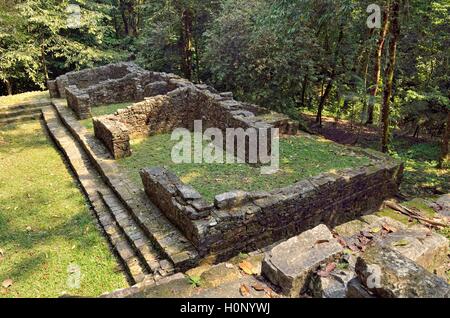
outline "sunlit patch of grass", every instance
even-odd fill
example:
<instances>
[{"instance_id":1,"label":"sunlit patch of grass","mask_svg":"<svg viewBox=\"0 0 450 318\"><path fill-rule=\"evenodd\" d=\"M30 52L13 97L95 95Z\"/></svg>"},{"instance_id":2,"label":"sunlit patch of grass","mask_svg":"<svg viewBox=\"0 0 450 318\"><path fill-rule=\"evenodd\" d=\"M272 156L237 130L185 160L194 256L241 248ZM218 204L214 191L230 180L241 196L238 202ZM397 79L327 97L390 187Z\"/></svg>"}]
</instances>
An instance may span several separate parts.
<instances>
[{"instance_id":1,"label":"sunlit patch of grass","mask_svg":"<svg viewBox=\"0 0 450 318\"><path fill-rule=\"evenodd\" d=\"M28 103L38 100L42 99L49 98L49 94L48 91L37 91L33 92L30 92L19 94L8 96L0 96L0 108L15 105L25 104Z\"/></svg>"},{"instance_id":2,"label":"sunlit patch of grass","mask_svg":"<svg viewBox=\"0 0 450 318\"><path fill-rule=\"evenodd\" d=\"M450 176L449 169L437 169L437 159L440 153L440 147L439 143L431 142L426 143L410 144L401 140L396 140L392 142L390 155L405 162L405 171L401 187L402 193L412 196L427 196L434 193L435 190L446 193L450 192Z\"/></svg>"},{"instance_id":3,"label":"sunlit patch of grass","mask_svg":"<svg viewBox=\"0 0 450 318\"><path fill-rule=\"evenodd\" d=\"M126 103L122 103L112 104L97 106L92 107L91 111L92 117L95 117L105 115L114 114L117 110L125 108L133 104L134 103L128 102ZM93 127L92 118L87 118L89 119L82 120L80 121L81 125L82 125L90 131L93 131Z\"/></svg>"},{"instance_id":4,"label":"sunlit patch of grass","mask_svg":"<svg viewBox=\"0 0 450 318\"><path fill-rule=\"evenodd\" d=\"M176 164L171 161L171 149L178 142L170 140L170 134L163 134L132 141L133 156L117 161L123 167L137 184L141 185L139 170L146 167L158 166L167 168L175 173L187 183L192 185L208 200L212 201L215 195L232 190L239 190L254 191L263 190L267 191L289 185L304 179L324 172L340 170L346 168L360 166L369 162L368 158L349 153L345 147L331 142L300 136L280 139L280 169L277 173L270 175L262 175L258 167L242 163L226 164L217 163L209 164L204 163L200 164L190 163Z\"/></svg>"},{"instance_id":5,"label":"sunlit patch of grass","mask_svg":"<svg viewBox=\"0 0 450 318\"><path fill-rule=\"evenodd\" d=\"M117 271L117 263L96 225L82 194L75 184L62 159L45 134L39 122L35 121L17 126L11 125L2 128L2 137L6 141L0 148L0 248L5 253L0 259L0 283L7 279L13 279L13 285L5 290L0 287L0 297L58 297L65 293L72 295L87 296L97 296L104 292L126 287L127 283L123 274ZM79 289L71 289L67 282L69 277L68 268L70 264L79 265L82 275Z\"/></svg>"}]
</instances>

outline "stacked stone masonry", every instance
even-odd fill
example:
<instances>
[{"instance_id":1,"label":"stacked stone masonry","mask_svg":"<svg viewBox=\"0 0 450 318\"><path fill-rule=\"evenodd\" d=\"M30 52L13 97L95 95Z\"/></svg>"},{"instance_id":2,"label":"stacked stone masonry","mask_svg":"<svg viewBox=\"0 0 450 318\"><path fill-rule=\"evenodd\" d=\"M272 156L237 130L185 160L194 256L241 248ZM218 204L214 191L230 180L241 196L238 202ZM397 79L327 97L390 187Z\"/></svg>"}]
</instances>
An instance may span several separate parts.
<instances>
[{"instance_id":1,"label":"stacked stone masonry","mask_svg":"<svg viewBox=\"0 0 450 318\"><path fill-rule=\"evenodd\" d=\"M278 128L282 134L296 134L297 126L286 116L268 111L254 105L238 102L231 98L227 93L217 94L213 92L207 86L194 84L177 79L171 79L169 87L179 87L165 95L160 95L152 97L121 110L114 114L98 117L93 119L95 134L98 139L102 140L116 159L131 155L130 139L140 136L145 136L153 134L171 132L177 128L185 128L190 131L194 131L194 123L197 119L202 122L201 130L203 132L210 128L219 128L226 137L226 128L241 128L250 134L243 148L242 154L234 149L226 149L227 144L225 138L218 146L233 153L249 163L250 149L249 145L252 140L258 141L261 133L267 136L266 153L268 157L271 152L272 128ZM255 163L260 160L254 160Z\"/></svg>"},{"instance_id":2,"label":"stacked stone masonry","mask_svg":"<svg viewBox=\"0 0 450 318\"><path fill-rule=\"evenodd\" d=\"M332 227L354 219L363 214L377 210L385 199L396 194L401 178L403 165L385 156L384 160L376 159L369 165L354 169L348 169L335 173L325 173L315 177L303 180L287 187L267 192L256 192L234 191L217 195L214 204L209 203L192 187L182 183L176 175L162 168L150 168L141 170L141 176L147 195L184 234L194 245L202 256L215 255L219 260L223 260L243 251L252 251L298 234L321 223Z\"/></svg>"},{"instance_id":3,"label":"stacked stone masonry","mask_svg":"<svg viewBox=\"0 0 450 318\"><path fill-rule=\"evenodd\" d=\"M181 79L175 75L162 73L150 72L143 69L132 63L123 63L112 64L100 67L65 74L52 81L48 81L48 87L52 98L67 98L68 105L77 115L79 119L83 119L91 117L91 107L104 104L116 103L134 101L142 101L145 96L154 96L160 94L164 94L173 89L168 84L169 80L173 78Z\"/></svg>"},{"instance_id":4,"label":"stacked stone masonry","mask_svg":"<svg viewBox=\"0 0 450 318\"><path fill-rule=\"evenodd\" d=\"M321 223L332 227L379 208L383 200L396 194L403 170L402 164L382 154L359 150L372 159L370 164L359 168L343 170L335 173L325 173L270 192L254 192L234 191L217 195L213 204L206 201L196 190L180 181L176 175L162 168L142 169L141 176L146 194L171 222L185 235L198 251L200 257L216 256L218 260L226 259L242 251L251 251L296 235ZM67 74L48 84L53 96L66 96L70 107L81 119L90 116L90 107L95 105L130 100L142 100L114 114L93 118L95 135L106 147L116 159L131 155L130 140L135 137L167 132L182 127L192 131L196 120L202 120L203 130L214 127L223 131L227 128L254 128L258 135L263 132L270 136L269 128L279 128L282 134L296 134L297 126L286 117L251 104L235 101L230 93L219 93L207 85L196 85L175 75L145 71L130 63L120 63L94 69ZM245 146L247 151L251 138L248 138ZM267 148L270 152L270 138Z\"/></svg>"}]
</instances>

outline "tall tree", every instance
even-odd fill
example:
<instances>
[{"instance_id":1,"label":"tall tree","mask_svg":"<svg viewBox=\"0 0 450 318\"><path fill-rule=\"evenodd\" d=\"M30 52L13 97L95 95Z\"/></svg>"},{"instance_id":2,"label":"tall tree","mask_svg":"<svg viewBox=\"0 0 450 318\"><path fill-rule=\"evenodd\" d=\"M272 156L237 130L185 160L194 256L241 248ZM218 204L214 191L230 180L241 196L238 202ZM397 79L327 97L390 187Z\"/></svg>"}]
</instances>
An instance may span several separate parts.
<instances>
[{"instance_id":1,"label":"tall tree","mask_svg":"<svg viewBox=\"0 0 450 318\"><path fill-rule=\"evenodd\" d=\"M444 128L442 139L441 149L441 153L438 164L438 168L444 168L448 166L449 160L449 144L450 124L450 106L447 106L447 121Z\"/></svg>"},{"instance_id":2,"label":"tall tree","mask_svg":"<svg viewBox=\"0 0 450 318\"><path fill-rule=\"evenodd\" d=\"M390 108L392 93L394 74L396 64L397 50L397 46L400 34L400 25L399 21L400 5L400 0L392 0L390 12L391 16L390 17L390 34L391 36L389 46L389 58L386 73L381 116L382 120L382 132L381 149L384 153L388 151L389 135L389 122Z\"/></svg>"},{"instance_id":3,"label":"tall tree","mask_svg":"<svg viewBox=\"0 0 450 318\"><path fill-rule=\"evenodd\" d=\"M387 35L389 28L389 19L390 1L388 1L383 11L383 20L377 44L376 52L374 62L373 80L373 84L370 90L370 95L368 104L367 115L367 119L366 124L373 124L374 114L374 106L376 97L378 92L381 75L382 53L384 49Z\"/></svg>"}]
</instances>

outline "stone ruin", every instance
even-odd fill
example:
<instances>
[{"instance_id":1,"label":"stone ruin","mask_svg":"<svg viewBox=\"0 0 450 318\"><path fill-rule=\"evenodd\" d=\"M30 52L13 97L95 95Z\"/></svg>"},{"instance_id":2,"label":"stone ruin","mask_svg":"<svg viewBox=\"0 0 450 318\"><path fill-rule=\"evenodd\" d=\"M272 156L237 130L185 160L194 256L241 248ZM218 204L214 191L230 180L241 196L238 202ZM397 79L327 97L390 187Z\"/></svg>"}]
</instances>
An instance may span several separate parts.
<instances>
[{"instance_id":1,"label":"stone ruin","mask_svg":"<svg viewBox=\"0 0 450 318\"><path fill-rule=\"evenodd\" d=\"M214 202L207 202L196 189L184 183L172 172L160 167L143 168L140 172L145 194L194 246L200 259L213 256L215 263L229 259L243 251L251 251L259 260L259 271L272 285L280 287L280 294L297 297L304 292L316 297L402 297L411 295L448 297L448 285L418 265L442 275L442 270L434 266L446 258L448 241L434 234L408 231L395 224L401 231L374 240L376 244L350 262L351 271L331 271L328 276L317 275L319 269L327 263L348 258L343 248L349 248L351 240L361 240L360 233L368 233L376 224L372 221L364 223L355 219L379 209L385 199L396 195L402 176L403 164L381 153L355 148L351 150L370 158L370 163L358 168L348 169L304 179L286 187L266 192L233 191L216 195ZM289 118L254 105L235 101L231 93L220 93L210 86L192 83L175 75L146 71L131 63L120 63L83 71L68 73L48 83L52 97L67 98L68 105L80 119L90 117L91 107L104 104L131 101L136 103L113 114L93 118L95 136L104 144L114 159L131 156L130 139L160 133L166 133L175 128L182 127L192 131L194 120L202 120L204 128L216 127L222 130L229 128L255 128L258 134L272 128L279 128L282 134L296 135L297 127ZM166 284L171 289L172 284L183 285L187 277L179 272L153 284L135 286L129 289L112 293L106 297L139 296L159 296L155 291ZM382 281L382 286L374 289L366 285L371 263L382 264L382 269L392 281ZM215 271L222 276L229 271L241 277L236 266L224 263L213 266L205 275ZM415 249L403 249L392 243L407 237ZM397 262L404 264L404 269L415 281L408 280L398 269ZM362 223L358 229L347 234L347 224ZM190 297L193 289L187 284L186 297ZM246 276L246 282L256 282ZM240 277L237 281L238 287L242 282ZM409 286L403 291L400 285ZM331 233L326 226L335 229ZM387 228L393 228L391 222Z\"/></svg>"},{"instance_id":2,"label":"stone ruin","mask_svg":"<svg viewBox=\"0 0 450 318\"><path fill-rule=\"evenodd\" d=\"M369 165L355 169L349 169L336 173L329 173L306 179L287 187L269 192L254 192L234 191L217 195L214 203L208 203L193 187L182 183L176 175L165 169L156 167L144 169L140 172L145 192L154 204L158 206L169 220L178 227L197 249L202 257L213 254L220 259L225 259L243 250L254 250L284 238L293 236L321 223L333 226L351 220L364 213L376 210L384 199L395 194L401 179L403 166L396 161L382 154L360 150L363 155L372 159ZM257 134L264 133L269 137L271 128L279 128L282 134L296 135L297 126L286 116L266 110L258 106L234 100L231 93L219 93L207 85L197 85L173 75L165 75L168 80L164 85L158 82L158 87L165 87L168 93L151 97L120 110L113 114L93 118L95 136L105 145L115 159L131 156L130 138L170 132L175 128L182 127L192 131L196 120L202 120L204 130L211 127L217 127L223 131L227 128L255 128ZM245 148L247 156L251 138L247 138ZM267 147L270 152L270 137Z\"/></svg>"},{"instance_id":3,"label":"stone ruin","mask_svg":"<svg viewBox=\"0 0 450 318\"><path fill-rule=\"evenodd\" d=\"M169 74L146 71L133 63L127 63L123 62L85 70L70 72L57 78L56 80L48 81L49 92L52 98L66 98L69 106L76 114L79 119L91 118L91 108L100 105L105 104L142 101L147 96L153 96L166 93L174 88L169 86L170 79L182 81L182 79L173 74Z\"/></svg>"}]
</instances>

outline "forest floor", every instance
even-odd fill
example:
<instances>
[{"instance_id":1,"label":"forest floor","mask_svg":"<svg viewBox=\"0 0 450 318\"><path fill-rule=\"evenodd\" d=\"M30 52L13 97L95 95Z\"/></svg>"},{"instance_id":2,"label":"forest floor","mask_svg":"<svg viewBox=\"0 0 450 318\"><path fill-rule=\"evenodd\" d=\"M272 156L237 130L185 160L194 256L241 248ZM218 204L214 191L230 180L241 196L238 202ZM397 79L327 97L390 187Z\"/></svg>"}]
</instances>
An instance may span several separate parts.
<instances>
[{"instance_id":1,"label":"forest floor","mask_svg":"<svg viewBox=\"0 0 450 318\"><path fill-rule=\"evenodd\" d=\"M410 136L404 136L395 131L391 142L389 154L392 156L401 160L405 163L405 168L403 180L400 188L401 194L409 198L418 197L428 197L448 193L450 192L450 176L449 169L437 169L436 167L440 152L440 142L423 138L414 138ZM303 114L302 117L308 125L311 131L337 143L351 145L379 150L380 134L378 128L374 126L366 126L343 120L336 121L333 117L323 117L323 122L322 129L315 124L315 116Z\"/></svg>"}]
</instances>

